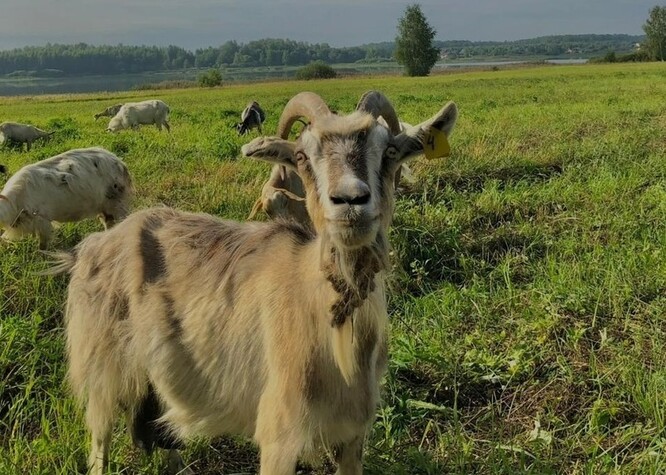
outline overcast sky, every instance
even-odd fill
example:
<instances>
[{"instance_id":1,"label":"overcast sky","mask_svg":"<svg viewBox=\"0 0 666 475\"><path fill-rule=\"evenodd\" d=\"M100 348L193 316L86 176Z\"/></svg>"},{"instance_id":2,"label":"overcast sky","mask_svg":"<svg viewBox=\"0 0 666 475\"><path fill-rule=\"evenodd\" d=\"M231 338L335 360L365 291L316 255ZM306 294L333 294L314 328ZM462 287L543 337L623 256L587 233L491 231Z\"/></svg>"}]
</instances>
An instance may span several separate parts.
<instances>
[{"instance_id":1,"label":"overcast sky","mask_svg":"<svg viewBox=\"0 0 666 475\"><path fill-rule=\"evenodd\" d=\"M349 46L372 42L391 41L395 38L397 20L412 1L384 0L69 0L0 0L0 49L51 43L134 44L179 45L189 49L220 44L232 39L243 42L264 38L286 38L314 43L328 43L332 46ZM437 31L436 39L509 40L556 34L609 33L641 34L649 9L660 0L427 0L419 2L429 22Z\"/></svg>"}]
</instances>

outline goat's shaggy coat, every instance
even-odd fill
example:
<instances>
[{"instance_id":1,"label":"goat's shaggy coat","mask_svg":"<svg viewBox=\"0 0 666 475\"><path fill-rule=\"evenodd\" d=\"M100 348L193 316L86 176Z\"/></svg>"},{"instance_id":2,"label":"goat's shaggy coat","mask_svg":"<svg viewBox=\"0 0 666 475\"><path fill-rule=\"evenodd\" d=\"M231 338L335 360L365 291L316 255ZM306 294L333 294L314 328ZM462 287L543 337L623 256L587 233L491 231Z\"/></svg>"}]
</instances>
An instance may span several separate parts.
<instances>
[{"instance_id":1,"label":"goat's shaggy coat","mask_svg":"<svg viewBox=\"0 0 666 475\"><path fill-rule=\"evenodd\" d=\"M17 240L24 236L34 234L39 236L41 248L46 248L53 230L51 221L68 222L99 216L106 228L128 215L132 193L132 181L126 166L117 156L102 148L88 148L86 149L74 149L51 158L23 167L9 179L0 193L0 227L5 229L2 238L10 240Z\"/></svg>"},{"instance_id":2,"label":"goat's shaggy coat","mask_svg":"<svg viewBox=\"0 0 666 475\"><path fill-rule=\"evenodd\" d=\"M126 408L134 440L143 447L176 448L178 438L196 435L215 436L226 433L252 435L261 449L261 475L293 475L298 457L325 446L334 449L339 474L361 474L363 439L373 420L379 397L379 382L387 364L387 320L384 280L388 258L387 233L393 210L393 180L397 166L423 148L423 134L432 129L450 132L456 117L456 107L451 103L432 118L397 138L363 110L345 118L319 113L295 144L278 138L259 138L244 146L242 153L297 170L303 181L313 228L282 220L266 223L240 223L160 207L137 212L109 231L88 236L72 254L62 254L56 271L71 271L66 314L70 382L79 399L87 406L87 422L93 436L90 463L94 475L104 473L116 409ZM318 96L301 93L284 110L295 115L317 111Z\"/></svg>"},{"instance_id":3,"label":"goat's shaggy coat","mask_svg":"<svg viewBox=\"0 0 666 475\"><path fill-rule=\"evenodd\" d=\"M160 100L147 100L140 102L126 103L122 105L115 116L111 119L106 130L113 132L129 128L136 129L141 125L150 125L154 124L160 131L163 125L170 132L170 126L168 122L168 115L170 110L166 103Z\"/></svg>"}]
</instances>

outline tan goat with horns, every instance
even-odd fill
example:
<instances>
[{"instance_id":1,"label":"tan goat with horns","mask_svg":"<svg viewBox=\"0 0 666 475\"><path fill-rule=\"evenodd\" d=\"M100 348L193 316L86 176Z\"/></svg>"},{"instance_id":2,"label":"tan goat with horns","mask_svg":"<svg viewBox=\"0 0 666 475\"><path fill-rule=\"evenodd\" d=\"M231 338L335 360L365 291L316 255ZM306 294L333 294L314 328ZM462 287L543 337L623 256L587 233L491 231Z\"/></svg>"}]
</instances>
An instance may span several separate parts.
<instances>
[{"instance_id":1,"label":"tan goat with horns","mask_svg":"<svg viewBox=\"0 0 666 475\"><path fill-rule=\"evenodd\" d=\"M303 182L314 231L293 221L239 223L160 207L137 212L109 231L90 235L71 253L62 253L54 272L71 271L66 313L67 342L72 389L87 408L87 424L93 436L89 462L94 475L104 474L117 409L127 410L128 424L135 443L149 450L156 446L166 449L171 470L184 469L176 448L180 439L195 435L241 434L253 437L260 449L260 475L294 475L297 459L330 447L341 475L361 475L364 438L373 421L379 397L379 383L387 362L387 317L384 285L389 249L387 234L394 208L394 179L397 168L407 159L422 152L424 140L434 133L450 134L458 114L455 104L449 103L428 120L395 136L366 109L344 116L333 115L321 98L313 93L299 93L287 104L279 124L285 131L301 116L310 122L295 143L279 137L258 137L242 148L243 154L295 170Z\"/></svg>"},{"instance_id":2,"label":"tan goat with horns","mask_svg":"<svg viewBox=\"0 0 666 475\"><path fill-rule=\"evenodd\" d=\"M305 192L303 184L297 172L282 165L274 165L270 175L264 185L260 196L255 202L248 219L253 219L261 209L271 218L288 218L293 219L303 224L311 224L305 205ZM369 91L363 94L357 105L356 110L361 110L369 113L376 119L381 118L393 135L397 135L405 129L409 124L399 122L397 115L392 105L384 95L376 91ZM294 121L289 121L283 114L278 125L277 135L283 139L287 139ZM396 190L400 181L402 166L396 172L394 183ZM328 107L324 105L326 112L330 113Z\"/></svg>"}]
</instances>

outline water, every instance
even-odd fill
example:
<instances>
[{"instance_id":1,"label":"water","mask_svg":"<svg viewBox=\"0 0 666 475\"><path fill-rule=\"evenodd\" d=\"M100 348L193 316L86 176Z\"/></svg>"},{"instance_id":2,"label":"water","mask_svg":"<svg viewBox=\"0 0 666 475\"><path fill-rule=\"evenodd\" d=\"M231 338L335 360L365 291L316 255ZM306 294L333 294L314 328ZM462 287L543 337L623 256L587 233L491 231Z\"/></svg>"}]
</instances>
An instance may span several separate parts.
<instances>
[{"instance_id":1,"label":"water","mask_svg":"<svg viewBox=\"0 0 666 475\"><path fill-rule=\"evenodd\" d=\"M65 77L59 78L36 78L0 79L0 96L55 94L125 91L141 84L150 83L156 83L167 80L193 80L197 75L190 72L168 72L166 73L153 73L98 76Z\"/></svg>"},{"instance_id":2,"label":"water","mask_svg":"<svg viewBox=\"0 0 666 475\"><path fill-rule=\"evenodd\" d=\"M504 61L488 61L443 63L439 63L435 65L434 69L462 68L479 67L507 66L512 65L535 63L537 61L515 60L506 60ZM578 58L574 59L549 59L542 61L548 64L568 65L585 64L589 62L589 59Z\"/></svg>"},{"instance_id":3,"label":"water","mask_svg":"<svg viewBox=\"0 0 666 475\"><path fill-rule=\"evenodd\" d=\"M142 84L176 80L195 80L200 71L192 69L183 71L161 72L118 75L51 78L0 78L0 96L82 93L127 91ZM224 82L243 81L266 79L283 79L293 77L297 68L236 68L224 71ZM509 61L463 62L435 64L434 70L440 70L453 68L462 68L504 66L528 63L528 61ZM370 74L374 72L381 73L400 70L399 65L391 66L387 62L387 68L373 68L357 64L347 65L338 71L343 74L352 74L357 73ZM553 59L545 62L556 64L585 64L588 59Z\"/></svg>"}]
</instances>

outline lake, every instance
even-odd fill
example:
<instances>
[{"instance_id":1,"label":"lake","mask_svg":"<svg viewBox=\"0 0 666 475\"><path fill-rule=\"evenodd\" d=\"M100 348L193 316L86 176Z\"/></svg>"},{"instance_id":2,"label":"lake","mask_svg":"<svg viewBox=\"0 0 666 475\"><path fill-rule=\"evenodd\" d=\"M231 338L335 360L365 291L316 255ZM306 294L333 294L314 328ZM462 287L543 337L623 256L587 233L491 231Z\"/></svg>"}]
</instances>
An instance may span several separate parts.
<instances>
[{"instance_id":1,"label":"lake","mask_svg":"<svg viewBox=\"0 0 666 475\"><path fill-rule=\"evenodd\" d=\"M119 75L48 78L0 78L0 96L34 95L127 91L143 84L180 80L195 80L202 70L191 69L180 71L155 72ZM268 79L285 79L292 78L299 67L258 67L256 68L227 68L223 70L224 82L244 82ZM397 72L402 68L395 63L376 63L364 64L354 63L334 66L342 75ZM436 63L434 70L504 66L529 63L528 61L514 60L499 61ZM556 64L585 64L588 59L553 59L545 62Z\"/></svg>"}]
</instances>

